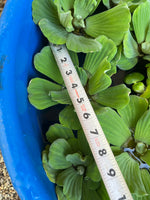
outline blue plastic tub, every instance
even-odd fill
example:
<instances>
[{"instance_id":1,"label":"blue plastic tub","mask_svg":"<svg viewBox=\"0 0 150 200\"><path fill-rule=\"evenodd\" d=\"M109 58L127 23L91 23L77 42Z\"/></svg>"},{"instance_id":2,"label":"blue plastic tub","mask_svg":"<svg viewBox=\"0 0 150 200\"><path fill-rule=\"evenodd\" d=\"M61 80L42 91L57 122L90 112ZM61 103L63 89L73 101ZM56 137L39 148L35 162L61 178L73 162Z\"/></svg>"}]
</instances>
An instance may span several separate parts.
<instances>
[{"instance_id":1,"label":"blue plastic tub","mask_svg":"<svg viewBox=\"0 0 150 200\"><path fill-rule=\"evenodd\" d=\"M50 183L43 169L41 161L41 152L45 146L43 138L41 128L37 111L29 104L27 96L27 86L30 79L36 75L33 66L33 55L41 49L44 44L44 41L38 28L32 21L32 0L7 0L6 6L0 19L0 147L10 176L13 184L19 195L22 200L56 200L55 189L54 184Z\"/></svg>"}]
</instances>

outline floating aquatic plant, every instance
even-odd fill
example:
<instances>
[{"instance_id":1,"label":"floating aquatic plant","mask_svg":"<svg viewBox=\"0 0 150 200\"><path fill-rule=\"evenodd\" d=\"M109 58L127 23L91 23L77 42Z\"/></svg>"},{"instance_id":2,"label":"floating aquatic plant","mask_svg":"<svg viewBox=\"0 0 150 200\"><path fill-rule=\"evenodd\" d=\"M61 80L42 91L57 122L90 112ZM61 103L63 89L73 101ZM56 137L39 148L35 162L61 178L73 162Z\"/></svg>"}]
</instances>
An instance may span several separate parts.
<instances>
[{"instance_id":1,"label":"floating aquatic plant","mask_svg":"<svg viewBox=\"0 0 150 200\"><path fill-rule=\"evenodd\" d=\"M115 55L117 50L116 46L113 41L104 36L99 36L99 42L103 44L101 51L93 53L88 53L85 58L83 68L79 67L78 57L76 53L70 52L71 56L80 78L82 83L93 106L109 106L113 108L120 108L128 104L129 100L129 96L130 90L123 84L111 86L112 82L111 77L116 71L116 66ZM35 68L40 72L49 78L51 78L53 81L42 78L35 78L31 80L28 87L29 97L30 102L38 109L44 109L53 106L57 104L62 104L69 105L63 109L60 113L59 118L62 124L66 121L68 121L68 127L70 123L70 127L73 129L77 129L80 127L78 119L71 101L55 60L51 50L49 46L43 48L41 52L36 55L34 59ZM72 86L75 87L75 85Z\"/></svg>"},{"instance_id":2,"label":"floating aquatic plant","mask_svg":"<svg viewBox=\"0 0 150 200\"><path fill-rule=\"evenodd\" d=\"M117 45L121 43L125 33L128 30L130 21L131 19L129 10L126 4L121 4L107 11L91 16L97 7L99 6L100 0L53 0L34 0L32 5L33 11L32 13L34 22L39 25L40 28L44 35L48 38L49 42L56 44L66 44L67 48L73 51L78 52L82 52L86 53L89 52L98 51L101 49L101 45L96 39L99 35L104 35L113 40Z\"/></svg>"},{"instance_id":3,"label":"floating aquatic plant","mask_svg":"<svg viewBox=\"0 0 150 200\"><path fill-rule=\"evenodd\" d=\"M130 95L130 101L128 105L121 109L117 109L117 112L110 108L102 108L98 111L97 115L104 132L110 144L113 145L112 148L113 151L116 156L116 159L124 177L132 194L136 194L134 196L145 197L150 194L150 189L149 191L150 185L150 136L149 132L150 128L150 109L148 109L148 103L146 99L135 95Z\"/></svg>"},{"instance_id":4,"label":"floating aquatic plant","mask_svg":"<svg viewBox=\"0 0 150 200\"><path fill-rule=\"evenodd\" d=\"M56 183L56 192L59 200L90 200L93 198L96 200L100 199L105 200L109 199L106 191L103 184L97 167L88 144L86 139L82 130L78 131L75 137L71 129L64 126L60 124L53 124L49 129L46 134L48 140L50 144L45 149L42 154L42 159L43 165L47 175L51 182ZM101 192L103 189L103 193Z\"/></svg>"}]
</instances>

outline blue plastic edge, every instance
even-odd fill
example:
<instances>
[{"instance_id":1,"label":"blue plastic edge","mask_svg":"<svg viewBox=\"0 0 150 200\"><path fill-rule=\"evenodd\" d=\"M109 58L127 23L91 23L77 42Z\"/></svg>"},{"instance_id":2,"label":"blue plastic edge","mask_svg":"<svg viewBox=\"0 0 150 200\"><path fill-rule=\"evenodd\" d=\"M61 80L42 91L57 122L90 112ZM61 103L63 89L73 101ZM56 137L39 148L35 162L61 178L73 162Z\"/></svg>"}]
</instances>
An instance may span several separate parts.
<instances>
[{"instance_id":1,"label":"blue plastic edge","mask_svg":"<svg viewBox=\"0 0 150 200\"><path fill-rule=\"evenodd\" d=\"M27 96L27 86L30 78L36 76L33 67L33 55L42 48L42 37L37 26L33 23L31 11L32 11L32 0L20 0L22 1L14 0L7 0L4 10L0 19L0 146L6 165L8 171L14 186L19 195L22 200L47 200L57 200L55 193L54 186L47 178L42 166L41 159L41 152L44 146L44 143L39 124L36 110L29 104Z\"/></svg>"}]
</instances>

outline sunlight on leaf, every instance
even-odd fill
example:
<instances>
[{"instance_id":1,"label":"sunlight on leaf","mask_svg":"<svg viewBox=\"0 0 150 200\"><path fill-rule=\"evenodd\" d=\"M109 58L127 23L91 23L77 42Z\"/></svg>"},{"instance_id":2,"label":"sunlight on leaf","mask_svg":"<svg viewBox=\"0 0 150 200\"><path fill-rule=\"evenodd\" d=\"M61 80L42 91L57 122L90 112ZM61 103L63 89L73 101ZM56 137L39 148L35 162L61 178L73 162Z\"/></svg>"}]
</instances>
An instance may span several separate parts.
<instances>
[{"instance_id":1,"label":"sunlight on leaf","mask_svg":"<svg viewBox=\"0 0 150 200\"><path fill-rule=\"evenodd\" d=\"M70 33L67 38L66 43L66 45L68 49L79 53L80 52L89 53L87 52L99 51L101 48L101 44L97 41L95 39L87 38L83 36L79 36L72 33Z\"/></svg>"},{"instance_id":2,"label":"sunlight on leaf","mask_svg":"<svg viewBox=\"0 0 150 200\"><path fill-rule=\"evenodd\" d=\"M123 38L125 33L128 29L129 27L129 23L131 19L130 12L126 4L121 4L117 6L116 6L113 8L104 12L91 16L86 19L86 25L85 32L89 35L95 38L101 35L104 35L111 39L118 45L120 44Z\"/></svg>"}]
</instances>

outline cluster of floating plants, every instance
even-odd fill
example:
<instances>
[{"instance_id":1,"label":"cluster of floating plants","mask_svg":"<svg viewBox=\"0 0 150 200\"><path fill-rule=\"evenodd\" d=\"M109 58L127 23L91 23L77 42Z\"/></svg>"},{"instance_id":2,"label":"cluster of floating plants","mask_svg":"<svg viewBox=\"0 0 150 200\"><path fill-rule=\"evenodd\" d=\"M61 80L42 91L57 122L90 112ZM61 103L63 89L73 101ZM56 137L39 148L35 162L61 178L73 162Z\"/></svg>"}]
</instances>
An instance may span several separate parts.
<instances>
[{"instance_id":1,"label":"cluster of floating plants","mask_svg":"<svg viewBox=\"0 0 150 200\"><path fill-rule=\"evenodd\" d=\"M33 20L39 27L44 35L47 39L47 45L38 53L34 56L34 65L39 75L38 77L33 77L29 83L28 88L28 95L30 103L39 110L43 110L55 106L63 105L58 117L59 121L49 127L46 133L47 144L42 153L42 160L45 171L50 181L56 184L56 193L59 200L109 200L109 198L87 142L73 106L56 62L52 52L48 43L50 42L59 45L65 44L82 83L113 152L120 168L129 188L134 200L150 200L150 111L149 107L150 101L150 1L146 0L139 0L135 1L131 0L102 0L61 0L34 0L32 6L33 12Z\"/></svg>"}]
</instances>

